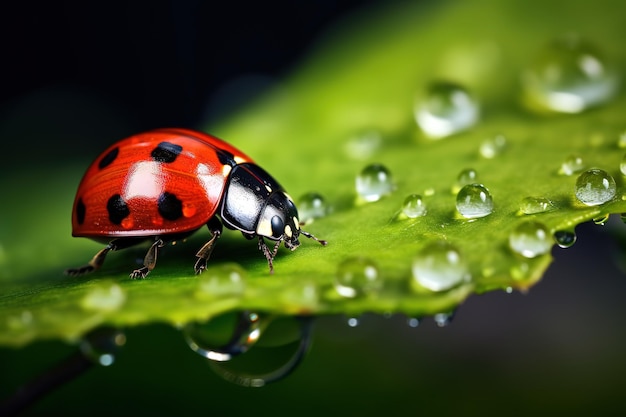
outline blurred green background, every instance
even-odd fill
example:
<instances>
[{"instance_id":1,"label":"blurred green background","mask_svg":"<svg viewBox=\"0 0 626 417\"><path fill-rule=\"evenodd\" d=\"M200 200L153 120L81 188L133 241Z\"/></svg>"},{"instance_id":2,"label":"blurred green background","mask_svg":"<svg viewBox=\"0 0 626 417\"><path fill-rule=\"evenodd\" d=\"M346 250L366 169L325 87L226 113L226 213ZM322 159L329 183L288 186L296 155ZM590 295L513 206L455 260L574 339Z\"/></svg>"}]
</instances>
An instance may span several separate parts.
<instances>
[{"instance_id":1,"label":"blurred green background","mask_svg":"<svg viewBox=\"0 0 626 417\"><path fill-rule=\"evenodd\" d=\"M26 415L101 415L141 413L156 415L311 415L323 413L377 415L427 414L432 415L524 415L540 413L559 415L620 415L626 413L623 397L626 367L623 355L626 339L622 326L624 289L623 252L618 243L625 229L618 218L603 226L583 225L578 228L578 242L569 250L554 249L555 260L542 281L527 294L496 292L472 297L460 307L451 325L439 329L431 319L424 319L417 328L408 327L405 317L364 315L356 328L348 326L346 317L320 317L316 322L313 347L302 365L286 380L257 390L239 387L222 380L185 343L179 331L160 325L127 329L127 344L112 367L95 369L59 389L27 411ZM215 5L197 0L180 2L133 2L98 6L69 1L58 4L11 5L5 12L9 23L3 27L3 54L8 74L3 78L0 108L0 133L5 157L0 172L3 178L19 175L34 185L45 186L46 172L61 164L87 162L107 143L137 131L165 125L214 126L230 112L236 112L257 93L272 88L301 61L324 33L340 36L356 14L375 19L377 9L389 6L383 2L321 2L315 5L284 1L271 5L238 3ZM0 348L0 399L8 396L20 385L70 354L76 348L59 342L43 342L17 350ZM604 13L624 13L621 1L596 2ZM37 190L10 190L3 204L19 204L19 195ZM423 2L424 12L436 7L455 8L458 2ZM559 19L558 13L545 14L539 2L536 20ZM465 35L457 28L450 28L450 37ZM475 25L489 25L474 15ZM601 33L603 20L595 22Z\"/></svg>"}]
</instances>

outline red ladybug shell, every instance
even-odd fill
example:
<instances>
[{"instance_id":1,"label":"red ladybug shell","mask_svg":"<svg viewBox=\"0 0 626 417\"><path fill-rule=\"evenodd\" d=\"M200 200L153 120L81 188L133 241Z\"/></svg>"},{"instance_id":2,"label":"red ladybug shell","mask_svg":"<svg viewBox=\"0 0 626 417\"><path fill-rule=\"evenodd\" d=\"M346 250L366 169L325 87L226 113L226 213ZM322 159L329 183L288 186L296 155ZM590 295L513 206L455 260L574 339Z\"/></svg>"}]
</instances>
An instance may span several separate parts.
<instances>
[{"instance_id":1,"label":"red ladybug shell","mask_svg":"<svg viewBox=\"0 0 626 417\"><path fill-rule=\"evenodd\" d=\"M216 213L232 166L242 162L253 162L250 158L234 147L208 134L180 128L155 130L135 135L117 142L100 155L88 169L78 188L72 216L73 236L97 238L135 237L191 232L203 226Z\"/></svg>"}]
</instances>

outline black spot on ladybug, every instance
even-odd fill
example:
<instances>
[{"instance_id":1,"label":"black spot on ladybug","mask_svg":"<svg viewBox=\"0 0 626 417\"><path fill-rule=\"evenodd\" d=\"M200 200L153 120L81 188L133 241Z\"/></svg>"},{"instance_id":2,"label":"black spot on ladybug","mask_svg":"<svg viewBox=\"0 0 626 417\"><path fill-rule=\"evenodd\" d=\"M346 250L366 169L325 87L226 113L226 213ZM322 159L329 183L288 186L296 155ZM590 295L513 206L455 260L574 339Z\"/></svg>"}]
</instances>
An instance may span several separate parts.
<instances>
[{"instance_id":1,"label":"black spot on ladybug","mask_svg":"<svg viewBox=\"0 0 626 417\"><path fill-rule=\"evenodd\" d=\"M99 161L98 165L99 169L102 169L110 165L117 157L119 153L119 148L117 147L110 151Z\"/></svg>"},{"instance_id":2,"label":"black spot on ladybug","mask_svg":"<svg viewBox=\"0 0 626 417\"><path fill-rule=\"evenodd\" d=\"M126 203L119 194L115 194L108 200L107 205L107 210L109 215L109 219L112 223L117 225L121 224L122 220L127 217L131 213Z\"/></svg>"},{"instance_id":3,"label":"black spot on ladybug","mask_svg":"<svg viewBox=\"0 0 626 417\"><path fill-rule=\"evenodd\" d=\"M178 156L182 151L182 146L170 143L171 142L161 142L152 150L151 155L152 159L157 162L167 163L171 163L175 161Z\"/></svg>"},{"instance_id":4,"label":"black spot on ladybug","mask_svg":"<svg viewBox=\"0 0 626 417\"><path fill-rule=\"evenodd\" d=\"M272 235L277 238L281 236L283 234L285 227L283 220L278 216L274 215L271 219L271 223Z\"/></svg>"},{"instance_id":5,"label":"black spot on ladybug","mask_svg":"<svg viewBox=\"0 0 626 417\"><path fill-rule=\"evenodd\" d=\"M237 164L232 153L229 152L224 150L219 149L216 151L218 159L222 165L229 165L233 168Z\"/></svg>"},{"instance_id":6,"label":"black spot on ladybug","mask_svg":"<svg viewBox=\"0 0 626 417\"><path fill-rule=\"evenodd\" d=\"M86 207L81 197L78 201L77 203L75 213L76 211L76 216L78 224L81 225L83 224L85 219L86 213Z\"/></svg>"},{"instance_id":7,"label":"black spot on ladybug","mask_svg":"<svg viewBox=\"0 0 626 417\"><path fill-rule=\"evenodd\" d=\"M182 201L177 198L174 194L168 192L164 192L159 196L158 201L158 210L160 214L164 219L173 221L183 216L182 209Z\"/></svg>"}]
</instances>

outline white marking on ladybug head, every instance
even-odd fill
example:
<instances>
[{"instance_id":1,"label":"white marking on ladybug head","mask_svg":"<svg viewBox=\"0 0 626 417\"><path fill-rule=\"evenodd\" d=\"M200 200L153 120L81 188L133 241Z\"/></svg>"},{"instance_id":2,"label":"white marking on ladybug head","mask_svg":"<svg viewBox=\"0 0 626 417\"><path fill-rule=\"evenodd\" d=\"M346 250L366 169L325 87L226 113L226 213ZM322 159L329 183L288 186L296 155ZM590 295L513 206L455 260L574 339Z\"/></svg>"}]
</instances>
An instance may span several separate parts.
<instances>
[{"instance_id":1,"label":"white marking on ladybug head","mask_svg":"<svg viewBox=\"0 0 626 417\"><path fill-rule=\"evenodd\" d=\"M290 225L285 225L284 230L284 234L289 238L291 238L293 236L292 227L291 229Z\"/></svg>"}]
</instances>

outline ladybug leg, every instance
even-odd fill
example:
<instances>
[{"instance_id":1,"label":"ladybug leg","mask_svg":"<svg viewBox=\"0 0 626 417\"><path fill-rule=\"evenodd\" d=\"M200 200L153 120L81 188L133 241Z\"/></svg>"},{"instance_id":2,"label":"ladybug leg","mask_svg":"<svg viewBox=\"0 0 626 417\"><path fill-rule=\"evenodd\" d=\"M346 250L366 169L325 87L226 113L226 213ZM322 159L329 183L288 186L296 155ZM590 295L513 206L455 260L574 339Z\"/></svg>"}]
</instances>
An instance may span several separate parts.
<instances>
[{"instance_id":1,"label":"ladybug leg","mask_svg":"<svg viewBox=\"0 0 626 417\"><path fill-rule=\"evenodd\" d=\"M196 254L197 260L194 266L194 270L196 274L202 273L206 268L206 264L211 255L216 243L217 239L221 236L222 232L222 224L217 217L214 216L207 222L207 226L212 236L210 240L201 247Z\"/></svg>"},{"instance_id":2,"label":"ladybug leg","mask_svg":"<svg viewBox=\"0 0 626 417\"><path fill-rule=\"evenodd\" d=\"M158 237L153 244L149 248L144 259L144 266L141 268L135 270L129 275L131 279L138 279L136 278L144 279L147 275L156 265L157 258L159 249L164 246L164 241Z\"/></svg>"},{"instance_id":3,"label":"ladybug leg","mask_svg":"<svg viewBox=\"0 0 626 417\"><path fill-rule=\"evenodd\" d=\"M113 240L104 248L97 252L91 260L85 265L75 268L69 268L64 271L66 275L75 277L87 274L95 271L100 268L103 264L106 257L109 251L118 249L115 244L116 240Z\"/></svg>"},{"instance_id":4,"label":"ladybug leg","mask_svg":"<svg viewBox=\"0 0 626 417\"><path fill-rule=\"evenodd\" d=\"M269 248L265 242L262 236L259 236L259 241L258 246L259 250L261 250L265 256L268 262L270 273L272 275L274 271L273 266L273 260L277 254L279 248L281 243L281 239L277 241L272 251L271 252Z\"/></svg>"}]
</instances>

